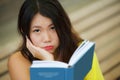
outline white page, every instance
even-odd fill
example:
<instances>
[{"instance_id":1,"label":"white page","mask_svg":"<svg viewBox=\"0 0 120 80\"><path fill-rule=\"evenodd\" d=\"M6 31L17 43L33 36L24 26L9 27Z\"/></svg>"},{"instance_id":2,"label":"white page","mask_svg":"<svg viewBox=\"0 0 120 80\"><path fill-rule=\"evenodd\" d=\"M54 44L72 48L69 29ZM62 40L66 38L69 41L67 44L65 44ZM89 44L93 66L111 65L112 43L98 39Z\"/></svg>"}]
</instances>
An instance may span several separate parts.
<instances>
[{"instance_id":1,"label":"white page","mask_svg":"<svg viewBox=\"0 0 120 80\"><path fill-rule=\"evenodd\" d=\"M69 63L73 62L77 55L81 55L82 57L82 54L80 54L80 50L81 52L89 42L90 41L84 40L86 41L82 41L84 42L79 46L78 47L75 51L71 57L69 61Z\"/></svg>"},{"instance_id":2,"label":"white page","mask_svg":"<svg viewBox=\"0 0 120 80\"><path fill-rule=\"evenodd\" d=\"M71 57L71 58L75 56L77 55L75 54L79 54L76 52L80 51L78 50L82 48L80 47L83 47L86 43L87 41L88 43L88 40L84 40L78 47L74 52L72 56Z\"/></svg>"},{"instance_id":3,"label":"white page","mask_svg":"<svg viewBox=\"0 0 120 80\"><path fill-rule=\"evenodd\" d=\"M68 66L68 64L63 62L57 61L41 61L37 60L32 62L34 63L30 66L33 67L37 67L35 68L40 67L50 67L53 68L51 67L56 68L56 67L63 68L67 68Z\"/></svg>"}]
</instances>

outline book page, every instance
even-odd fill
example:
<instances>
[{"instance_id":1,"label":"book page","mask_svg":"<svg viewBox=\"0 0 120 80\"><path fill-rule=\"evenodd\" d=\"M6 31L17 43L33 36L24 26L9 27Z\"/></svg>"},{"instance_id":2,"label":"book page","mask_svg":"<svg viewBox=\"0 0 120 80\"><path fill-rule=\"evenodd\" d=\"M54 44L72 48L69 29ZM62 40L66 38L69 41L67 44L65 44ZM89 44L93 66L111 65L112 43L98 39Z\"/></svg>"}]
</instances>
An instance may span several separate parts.
<instances>
[{"instance_id":1,"label":"book page","mask_svg":"<svg viewBox=\"0 0 120 80\"><path fill-rule=\"evenodd\" d=\"M82 56L82 54L79 54L81 50L82 52L82 49L84 49L84 47L85 47L88 42L89 44L89 41L85 40L80 44L82 45L79 45L77 49L75 51L71 57L69 61L69 63L73 62L73 61L76 57L78 54L80 55Z\"/></svg>"},{"instance_id":2,"label":"book page","mask_svg":"<svg viewBox=\"0 0 120 80\"><path fill-rule=\"evenodd\" d=\"M30 66L32 67L36 67L34 68L40 67L38 68L43 67L46 68L44 67L54 68L58 68L56 67L63 68L68 68L68 64L63 62L57 61L41 61L37 60L32 62L34 63Z\"/></svg>"}]
</instances>

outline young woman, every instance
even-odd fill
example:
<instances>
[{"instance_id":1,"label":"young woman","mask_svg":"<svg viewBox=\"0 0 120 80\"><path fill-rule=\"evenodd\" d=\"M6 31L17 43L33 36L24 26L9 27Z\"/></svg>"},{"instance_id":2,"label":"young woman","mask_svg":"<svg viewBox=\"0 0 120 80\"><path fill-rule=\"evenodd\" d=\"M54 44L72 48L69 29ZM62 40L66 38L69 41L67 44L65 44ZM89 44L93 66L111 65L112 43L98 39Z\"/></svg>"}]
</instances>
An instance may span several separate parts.
<instances>
[{"instance_id":1,"label":"young woman","mask_svg":"<svg viewBox=\"0 0 120 80\"><path fill-rule=\"evenodd\" d=\"M71 22L70 21L66 13L61 5L58 1L59 0L25 0L21 8L18 19L18 30L19 32L22 36L23 42L21 48L15 53L11 55L8 62L8 66L11 79L14 80L30 80L30 77L29 68L32 63L33 60L55 60L62 61L67 63L69 60L72 54L75 50L77 48L78 44L82 42L83 40L76 35L72 28ZM84 80L103 80L103 77L100 70L99 66L98 61L95 54L94 53L92 69L90 71L86 76Z\"/></svg>"}]
</instances>

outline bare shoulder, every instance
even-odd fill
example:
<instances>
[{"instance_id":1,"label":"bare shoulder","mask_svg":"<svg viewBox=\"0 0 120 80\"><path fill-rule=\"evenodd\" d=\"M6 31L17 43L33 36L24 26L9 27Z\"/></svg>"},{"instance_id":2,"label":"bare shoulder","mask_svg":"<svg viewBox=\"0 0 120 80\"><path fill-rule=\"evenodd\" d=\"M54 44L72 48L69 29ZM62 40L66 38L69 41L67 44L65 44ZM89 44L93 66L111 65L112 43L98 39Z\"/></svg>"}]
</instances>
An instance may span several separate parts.
<instances>
[{"instance_id":1,"label":"bare shoulder","mask_svg":"<svg viewBox=\"0 0 120 80\"><path fill-rule=\"evenodd\" d=\"M8 61L8 65L9 63L12 64L10 63L15 64L19 64L17 63L22 64L25 65L23 64L28 65L30 66L31 63L30 63L28 59L27 59L22 55L20 51L14 53L9 57Z\"/></svg>"},{"instance_id":2,"label":"bare shoulder","mask_svg":"<svg viewBox=\"0 0 120 80\"><path fill-rule=\"evenodd\" d=\"M14 80L19 80L17 79L24 80L29 80L29 68L31 64L29 61L30 60L28 60L22 55L20 51L15 53L14 53L9 57L8 62L8 67L11 79Z\"/></svg>"}]
</instances>

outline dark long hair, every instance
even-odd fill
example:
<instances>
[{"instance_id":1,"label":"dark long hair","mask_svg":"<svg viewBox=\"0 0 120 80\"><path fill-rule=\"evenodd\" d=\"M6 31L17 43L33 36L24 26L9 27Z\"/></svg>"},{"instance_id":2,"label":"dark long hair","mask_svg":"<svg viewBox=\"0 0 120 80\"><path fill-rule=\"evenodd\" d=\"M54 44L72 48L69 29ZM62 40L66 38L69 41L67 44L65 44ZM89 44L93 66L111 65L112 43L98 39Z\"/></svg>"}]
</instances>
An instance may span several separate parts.
<instances>
[{"instance_id":1,"label":"dark long hair","mask_svg":"<svg viewBox=\"0 0 120 80\"><path fill-rule=\"evenodd\" d=\"M23 41L23 43L20 49L21 52L23 56L29 60L31 63L34 59L35 60L38 58L34 58L34 57L26 47L26 37L27 35L29 39L30 24L34 16L38 13L40 13L42 15L51 19L56 28L56 32L57 32L59 38L60 44L56 51L56 54L53 56L55 56L55 60L63 61L64 62L68 62L75 49L77 48L79 42L83 40L77 36L74 32L72 28L71 22L70 21L66 13L61 5L58 1L59 0L26 0L23 4L20 10L18 20L18 32L22 35Z\"/></svg>"}]
</instances>

